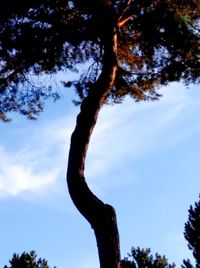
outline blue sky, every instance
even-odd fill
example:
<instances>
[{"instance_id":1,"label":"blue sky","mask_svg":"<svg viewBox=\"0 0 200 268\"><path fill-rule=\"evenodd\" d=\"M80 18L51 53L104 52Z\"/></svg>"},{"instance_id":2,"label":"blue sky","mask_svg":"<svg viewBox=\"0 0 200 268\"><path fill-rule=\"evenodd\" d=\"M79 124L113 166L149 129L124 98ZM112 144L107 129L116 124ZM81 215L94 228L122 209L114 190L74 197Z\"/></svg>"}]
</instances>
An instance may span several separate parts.
<instances>
[{"instance_id":1,"label":"blue sky","mask_svg":"<svg viewBox=\"0 0 200 268\"><path fill-rule=\"evenodd\" d=\"M120 235L122 257L126 257L132 246L150 247L153 253L158 252L166 255L170 262L174 261L179 266L183 258L191 257L187 244L183 237L184 225L187 219L189 206L198 200L200 186L199 175L200 143L199 144L200 128L199 120L200 108L199 88L194 86L189 89L180 84L176 83L160 90L164 94L159 102L136 103L132 100L127 98L121 105L105 106L102 110L90 144L86 166L86 175L87 181L92 190L105 202L111 204L116 208ZM4 266L15 252L20 253L24 251L36 250L38 256L46 258L51 266L55 265L59 268L69 267L82 268L99 268L95 238L91 227L77 211L69 197L65 181L70 135L73 130L79 108L74 106L70 100L74 97L72 92L60 89L62 99L54 104L48 103L45 110L35 122L14 114L12 123L0 123L0 215L1 236L0 243L0 267Z\"/></svg>"}]
</instances>

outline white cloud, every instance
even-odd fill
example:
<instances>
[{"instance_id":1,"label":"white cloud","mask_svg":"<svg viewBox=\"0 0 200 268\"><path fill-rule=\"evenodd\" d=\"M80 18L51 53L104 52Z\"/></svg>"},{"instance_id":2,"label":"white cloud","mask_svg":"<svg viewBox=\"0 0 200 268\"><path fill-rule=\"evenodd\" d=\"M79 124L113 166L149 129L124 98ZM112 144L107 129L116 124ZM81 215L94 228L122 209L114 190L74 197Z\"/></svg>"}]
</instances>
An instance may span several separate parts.
<instances>
[{"instance_id":1,"label":"white cloud","mask_svg":"<svg viewBox=\"0 0 200 268\"><path fill-rule=\"evenodd\" d=\"M67 128L64 128L66 120L69 123L71 119L62 118L62 120L53 121L46 122L27 129L23 125L16 130L15 135L15 139L14 143L12 134L9 140L9 136L8 134L9 145L13 145L7 147L0 144L0 160L1 164L0 169L0 197L11 196L22 196L26 193L43 193L50 189L56 189L53 191L59 191L55 185L58 181L60 174L65 179L67 153L68 154L69 139L71 131L71 126Z\"/></svg>"},{"instance_id":2,"label":"white cloud","mask_svg":"<svg viewBox=\"0 0 200 268\"><path fill-rule=\"evenodd\" d=\"M139 103L134 103L133 100L127 99L122 105L106 106L102 109L90 143L86 167L86 179L96 192L102 193L103 189L123 183L129 183L130 177L124 182L124 176L119 176L110 182L109 173L116 177L116 173L125 172L121 165L134 165L134 160L153 151L166 148L173 145L189 136L195 131L199 131L198 126L195 122L189 127L182 126L186 117L192 117L192 110L196 109L199 105L199 101L185 90L182 88L171 88L165 89L164 96L159 102ZM7 193L13 195L19 194L23 191L38 191L54 183L58 178L59 171L64 178L66 170L66 165L71 134L75 124L76 115L68 115L56 120L49 119L37 124L28 130L23 124L23 131L15 132L15 140L19 141L18 150L16 150L14 143L9 151L6 147L2 147L0 153L1 160L0 177L0 194Z\"/></svg>"},{"instance_id":3,"label":"white cloud","mask_svg":"<svg viewBox=\"0 0 200 268\"><path fill-rule=\"evenodd\" d=\"M35 166L31 163L28 165L22 161L21 156L19 159L18 157L6 152L2 146L0 149L0 160L1 164L0 171L0 196L16 196L26 191L31 192L35 192L44 189L55 182L59 174L59 170L54 168L53 170L46 171L42 171L38 172ZM26 157L24 154L24 158Z\"/></svg>"}]
</instances>

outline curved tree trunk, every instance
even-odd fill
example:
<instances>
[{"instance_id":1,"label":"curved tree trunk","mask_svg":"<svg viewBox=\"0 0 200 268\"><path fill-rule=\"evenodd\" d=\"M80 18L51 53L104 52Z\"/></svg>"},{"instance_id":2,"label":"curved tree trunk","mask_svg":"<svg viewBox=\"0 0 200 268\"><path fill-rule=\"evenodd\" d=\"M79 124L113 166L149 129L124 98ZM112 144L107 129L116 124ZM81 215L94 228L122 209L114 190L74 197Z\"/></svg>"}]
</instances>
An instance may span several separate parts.
<instances>
[{"instance_id":1,"label":"curved tree trunk","mask_svg":"<svg viewBox=\"0 0 200 268\"><path fill-rule=\"evenodd\" d=\"M67 177L68 189L71 197L75 205L82 215L87 219L94 231L96 238L101 268L120 268L120 251L118 230L115 211L113 207L104 203L93 194L86 183L84 175L84 168L86 155L91 135L97 120L100 109L104 103L108 94L110 91L115 81L117 65L117 33L115 27L110 24L110 28L108 24L104 38L104 61L102 71L98 79L91 90L88 96L82 101L80 112L77 118L76 126L74 132L72 133L68 164Z\"/></svg>"}]
</instances>

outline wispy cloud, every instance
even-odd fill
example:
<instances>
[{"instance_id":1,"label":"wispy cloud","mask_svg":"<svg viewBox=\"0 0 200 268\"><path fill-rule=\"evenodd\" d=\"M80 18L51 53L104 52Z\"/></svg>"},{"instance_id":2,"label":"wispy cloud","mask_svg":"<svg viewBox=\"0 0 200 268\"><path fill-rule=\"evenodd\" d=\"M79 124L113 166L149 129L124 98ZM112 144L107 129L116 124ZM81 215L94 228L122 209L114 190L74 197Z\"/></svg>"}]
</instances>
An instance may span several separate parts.
<instances>
[{"instance_id":1,"label":"wispy cloud","mask_svg":"<svg viewBox=\"0 0 200 268\"><path fill-rule=\"evenodd\" d=\"M91 139L86 166L86 177L89 183L97 192L102 193L103 189L108 188L112 185L118 185L129 182L129 176L126 182L123 175L120 179L120 170L124 172L125 168L122 169L122 162L128 173L128 165L133 165L135 160L153 151L166 148L180 142L196 131L200 131L198 126L192 119L189 127L184 125L185 120L188 122L194 113L191 112L199 106L199 101L187 93L189 92L175 85L171 88L164 91L164 96L159 102L139 103L135 104L132 100L128 99L121 105L109 106L105 106L101 112L98 122ZM13 196L18 195L24 191L30 191L35 192L54 184L58 179L59 174L65 174L67 158L71 133L74 127L76 115L71 113L67 118L64 114L60 119L53 119L46 120L30 129L26 130L26 126L21 126L24 128L23 133L19 132L15 131L16 135L15 140L19 140L20 144L16 150L15 143L9 150L1 144L0 156L1 160L0 175L0 195L9 194ZM108 178L111 173L115 180Z\"/></svg>"},{"instance_id":2,"label":"wispy cloud","mask_svg":"<svg viewBox=\"0 0 200 268\"><path fill-rule=\"evenodd\" d=\"M117 173L129 171L130 165L134 165L135 160L155 151L167 149L174 146L183 141L195 132L200 131L200 127L192 119L193 112L200 104L192 95L189 95L187 90L174 84L174 88L165 89L163 93L164 95L159 102L135 103L128 98L122 105L109 106L105 106L101 112L98 122L91 140L86 168L86 175L94 189L101 189L118 184L130 182L130 180L124 181L125 176L121 176L121 178L110 180L106 174L112 173L113 178ZM190 122L190 126L186 125L186 122Z\"/></svg>"},{"instance_id":3,"label":"wispy cloud","mask_svg":"<svg viewBox=\"0 0 200 268\"><path fill-rule=\"evenodd\" d=\"M24 192L31 192L40 191L45 188L54 183L57 178L59 174L59 169L54 168L48 171L37 171L36 167L35 167L34 163L27 165L25 162L27 161L22 161L21 157L19 158L11 153L7 153L1 146L0 151L0 160L1 164L0 171L0 197L7 196L7 195L12 196L16 196Z\"/></svg>"},{"instance_id":4,"label":"wispy cloud","mask_svg":"<svg viewBox=\"0 0 200 268\"><path fill-rule=\"evenodd\" d=\"M53 120L42 125L38 124L35 128L16 132L15 141L11 140L12 146L8 148L2 144L0 146L0 160L1 164L0 169L0 197L13 196L18 196L25 193L37 193L46 191L50 188L56 188L55 185L58 181L60 175L65 176L66 163L67 155L66 151L68 150L69 143L66 142L69 138L71 130L71 126L65 129L65 121L69 122L71 119L62 118L62 125L60 120L55 121Z\"/></svg>"}]
</instances>

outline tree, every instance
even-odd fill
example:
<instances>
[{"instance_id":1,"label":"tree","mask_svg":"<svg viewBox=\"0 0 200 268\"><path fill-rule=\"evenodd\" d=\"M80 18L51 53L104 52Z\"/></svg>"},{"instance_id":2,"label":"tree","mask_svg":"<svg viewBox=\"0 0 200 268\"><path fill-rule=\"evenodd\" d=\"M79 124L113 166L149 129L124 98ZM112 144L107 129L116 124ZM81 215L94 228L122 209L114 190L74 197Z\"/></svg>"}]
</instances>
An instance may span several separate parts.
<instances>
[{"instance_id":1,"label":"tree","mask_svg":"<svg viewBox=\"0 0 200 268\"><path fill-rule=\"evenodd\" d=\"M196 265L194 267L189 259L183 261L182 268L200 268L200 198L199 201L194 203L196 204L193 208L191 205L188 211L189 213L188 220L185 224L185 228L184 235L185 238L188 242L188 248L193 251L193 255L196 261ZM138 247L132 247L131 252L132 253L127 255L133 259L128 261L128 257L121 261L121 268L174 268L177 266L173 263L169 265L167 258L157 253L155 254L155 258L151 253L150 248L145 249Z\"/></svg>"},{"instance_id":2,"label":"tree","mask_svg":"<svg viewBox=\"0 0 200 268\"><path fill-rule=\"evenodd\" d=\"M161 86L173 81L182 81L187 84L200 82L199 39L199 18L200 12L198 0L177 1L159 0L88 0L84 1L78 0L45 0L24 0L20 1L8 0L1 5L0 20L0 116L4 121L8 120L7 113L12 111L21 113L30 118L36 117L43 108L43 101L50 96L57 100L58 95L51 87L36 85L34 76L48 76L64 70L76 71L79 65L85 63L89 65L87 73L81 73L79 81L71 81L67 80L63 83L67 87L74 87L79 97L80 112L77 118L76 126L71 138L67 175L67 182L70 195L76 207L92 226L96 237L101 268L120 268L120 250L116 216L114 208L97 198L90 190L85 180L84 171L85 161L91 135L96 123L100 109L106 103L113 103L122 101L127 94L137 101L142 100L154 100L160 98L157 89Z\"/></svg>"},{"instance_id":3,"label":"tree","mask_svg":"<svg viewBox=\"0 0 200 268\"><path fill-rule=\"evenodd\" d=\"M185 230L184 234L185 238L188 242L188 248L193 251L192 252L196 262L196 268L199 268L200 266L200 199L197 203L196 201L194 207L190 206L188 220L185 225ZM190 261L188 260L184 260L184 263L186 267L193 267Z\"/></svg>"},{"instance_id":4,"label":"tree","mask_svg":"<svg viewBox=\"0 0 200 268\"><path fill-rule=\"evenodd\" d=\"M129 254L129 258L130 257L133 259L130 261L127 259L122 260L121 263L121 267L124 268L175 268L175 264L169 264L167 258L164 256L159 255L161 254L156 253L154 257L151 253L151 252L150 248L144 249L142 247L142 249L138 247L136 248L133 247L131 250L131 254Z\"/></svg>"},{"instance_id":5,"label":"tree","mask_svg":"<svg viewBox=\"0 0 200 268\"><path fill-rule=\"evenodd\" d=\"M45 259L40 259L42 258L37 259L37 255L35 251L31 251L30 253L24 252L20 255L16 254L13 254L13 256L11 260L9 261L10 265L9 266L5 265L4 268L50 268L50 267ZM55 266L54 268L56 268Z\"/></svg>"}]
</instances>

